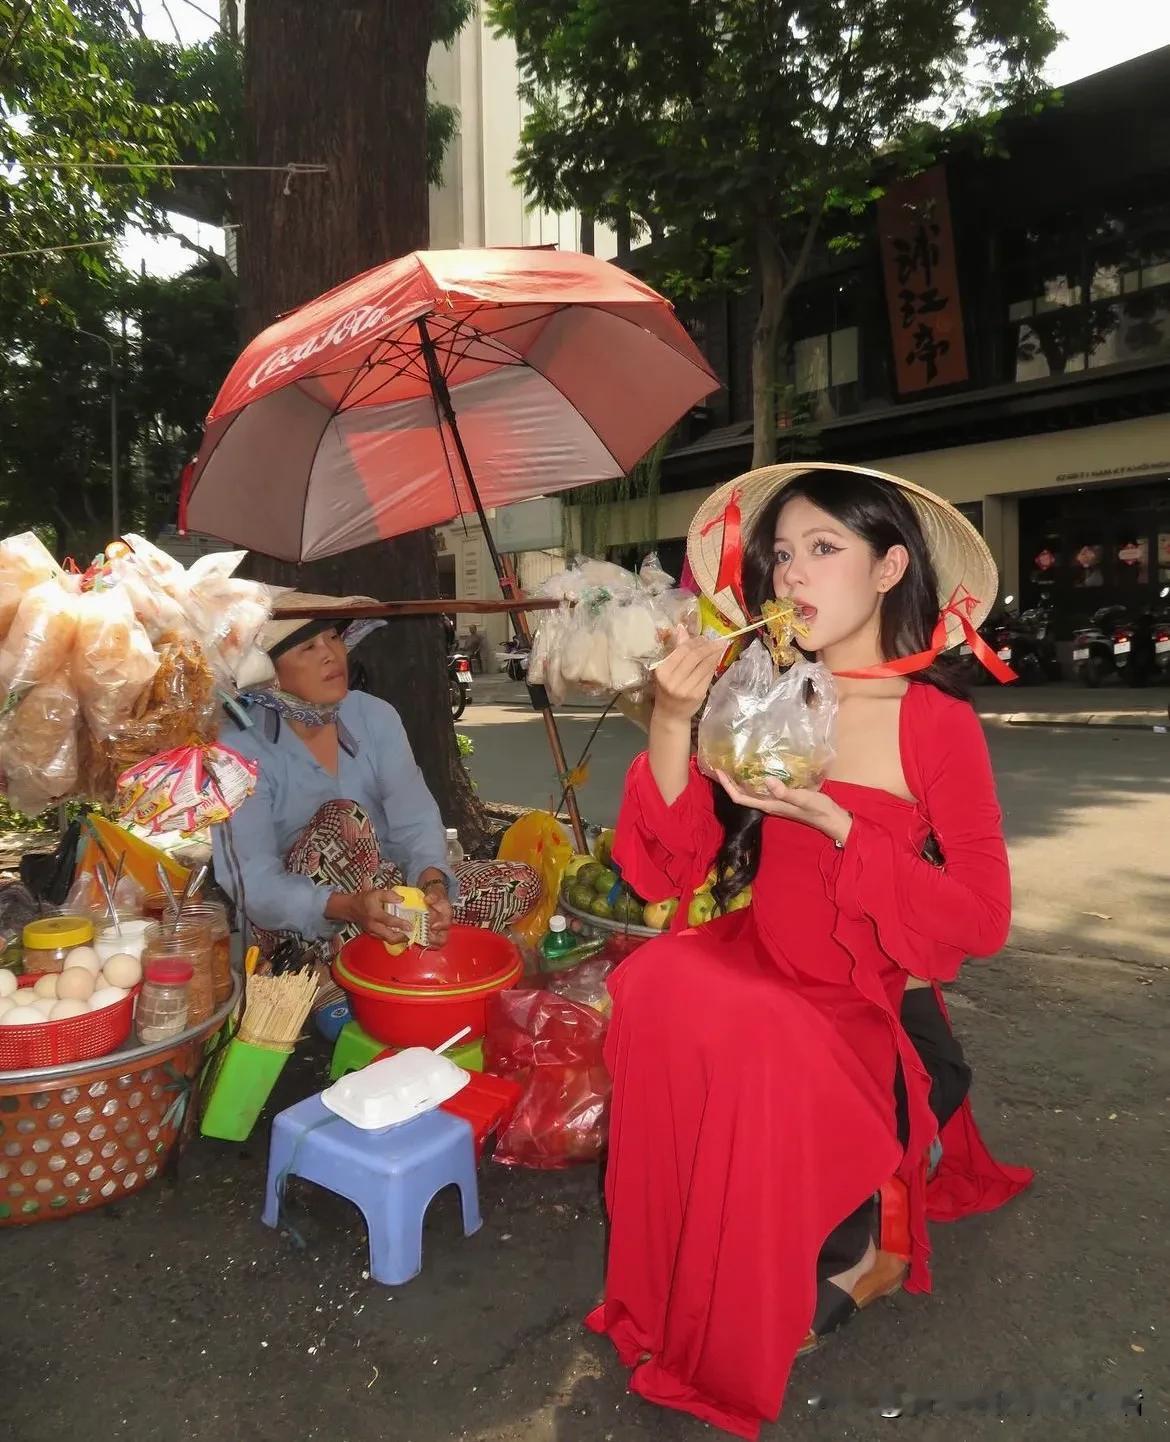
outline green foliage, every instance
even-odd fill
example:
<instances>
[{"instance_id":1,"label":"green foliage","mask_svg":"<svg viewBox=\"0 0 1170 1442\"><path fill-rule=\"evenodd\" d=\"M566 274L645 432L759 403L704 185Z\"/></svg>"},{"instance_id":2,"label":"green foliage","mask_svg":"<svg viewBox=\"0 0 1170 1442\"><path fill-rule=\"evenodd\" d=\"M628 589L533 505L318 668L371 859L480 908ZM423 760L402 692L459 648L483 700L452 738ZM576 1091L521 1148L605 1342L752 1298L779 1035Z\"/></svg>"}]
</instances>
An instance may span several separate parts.
<instances>
[{"instance_id":1,"label":"green foliage","mask_svg":"<svg viewBox=\"0 0 1170 1442\"><path fill-rule=\"evenodd\" d=\"M488 17L517 44L526 114L516 174L536 202L556 211L575 205L607 220L630 214L637 229L666 233L660 281L675 295L695 295L719 285L741 285L750 269L760 278L764 295L756 359L759 400L772 392L774 353L788 297L805 271L820 227L826 224L837 245L848 245L851 224L878 194L880 184L931 163L944 136L966 128L983 144L993 137L995 116L1007 106L1034 106L1043 92L1040 71L1058 37L1043 0L593 0L488 0Z\"/></svg>"}]
</instances>

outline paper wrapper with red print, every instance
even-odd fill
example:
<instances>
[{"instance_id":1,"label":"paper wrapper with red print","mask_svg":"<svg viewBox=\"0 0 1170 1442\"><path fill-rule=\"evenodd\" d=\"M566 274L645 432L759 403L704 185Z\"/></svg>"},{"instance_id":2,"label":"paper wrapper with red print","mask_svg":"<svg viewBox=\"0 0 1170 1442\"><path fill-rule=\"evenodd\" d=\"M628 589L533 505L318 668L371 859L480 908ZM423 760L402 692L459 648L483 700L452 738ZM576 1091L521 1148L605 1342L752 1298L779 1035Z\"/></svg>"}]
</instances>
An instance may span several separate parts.
<instances>
[{"instance_id":1,"label":"paper wrapper with red print","mask_svg":"<svg viewBox=\"0 0 1170 1442\"><path fill-rule=\"evenodd\" d=\"M141 827L152 834L175 831L188 835L205 827L227 821L255 789L259 764L222 745L178 747L130 768L119 777L117 802L120 822Z\"/></svg>"}]
</instances>

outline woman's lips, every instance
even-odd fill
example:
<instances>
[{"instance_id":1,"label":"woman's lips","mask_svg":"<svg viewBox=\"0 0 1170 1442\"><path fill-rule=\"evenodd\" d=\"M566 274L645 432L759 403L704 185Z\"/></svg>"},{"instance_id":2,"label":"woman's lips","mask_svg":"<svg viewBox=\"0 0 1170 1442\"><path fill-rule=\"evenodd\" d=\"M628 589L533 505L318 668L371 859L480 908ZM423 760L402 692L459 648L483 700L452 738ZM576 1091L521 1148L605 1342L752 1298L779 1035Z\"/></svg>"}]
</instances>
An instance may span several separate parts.
<instances>
[{"instance_id":1,"label":"woman's lips","mask_svg":"<svg viewBox=\"0 0 1170 1442\"><path fill-rule=\"evenodd\" d=\"M805 603L797 603L796 608L802 620L810 624L816 617L817 613L817 608Z\"/></svg>"}]
</instances>

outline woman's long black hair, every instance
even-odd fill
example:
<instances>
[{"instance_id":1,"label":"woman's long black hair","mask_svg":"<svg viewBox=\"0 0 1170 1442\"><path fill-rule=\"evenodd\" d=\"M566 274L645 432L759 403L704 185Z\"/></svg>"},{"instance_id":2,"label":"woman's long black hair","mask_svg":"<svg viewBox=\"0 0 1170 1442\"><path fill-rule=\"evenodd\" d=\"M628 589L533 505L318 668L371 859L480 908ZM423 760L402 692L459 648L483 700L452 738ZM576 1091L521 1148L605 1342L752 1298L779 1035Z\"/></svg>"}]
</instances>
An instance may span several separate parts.
<instances>
[{"instance_id":1,"label":"woman's long black hair","mask_svg":"<svg viewBox=\"0 0 1170 1442\"><path fill-rule=\"evenodd\" d=\"M890 660L927 650L939 616L938 584L935 569L915 511L900 488L878 478L848 471L816 470L802 475L780 490L761 513L745 540L742 573L744 599L757 616L764 601L773 597L775 531L780 510L791 499L803 497L867 543L876 557L883 557L895 544L906 547L910 561L900 582L882 598L879 639L882 659ZM721 787L715 786L715 809L726 834L716 864L718 879L713 893L721 906L754 880L760 862L762 812L734 804ZM912 683L932 685L950 695L970 699L948 663L937 663L907 678Z\"/></svg>"}]
</instances>

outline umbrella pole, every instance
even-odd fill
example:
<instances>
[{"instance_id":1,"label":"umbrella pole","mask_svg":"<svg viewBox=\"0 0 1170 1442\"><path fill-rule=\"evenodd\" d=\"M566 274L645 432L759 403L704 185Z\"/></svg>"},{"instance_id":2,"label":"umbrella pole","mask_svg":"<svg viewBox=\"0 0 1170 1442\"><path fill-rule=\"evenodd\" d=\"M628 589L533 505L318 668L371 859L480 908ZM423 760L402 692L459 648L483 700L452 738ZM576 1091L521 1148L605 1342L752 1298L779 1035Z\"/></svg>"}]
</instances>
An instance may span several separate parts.
<instances>
[{"instance_id":1,"label":"umbrella pole","mask_svg":"<svg viewBox=\"0 0 1170 1442\"><path fill-rule=\"evenodd\" d=\"M417 321L421 344L435 401L450 431L467 485L477 513L502 594L506 600L516 600L518 588L506 569L493 537L460 432L448 385L444 376L424 316ZM564 801L569 817L575 844L579 852L588 852L588 845L575 791L568 778L568 764L554 713L545 688L529 684L527 688L533 708L541 713L558 777L564 787ZM532 634L526 613L513 610L510 621L519 640L531 648Z\"/></svg>"}]
</instances>

